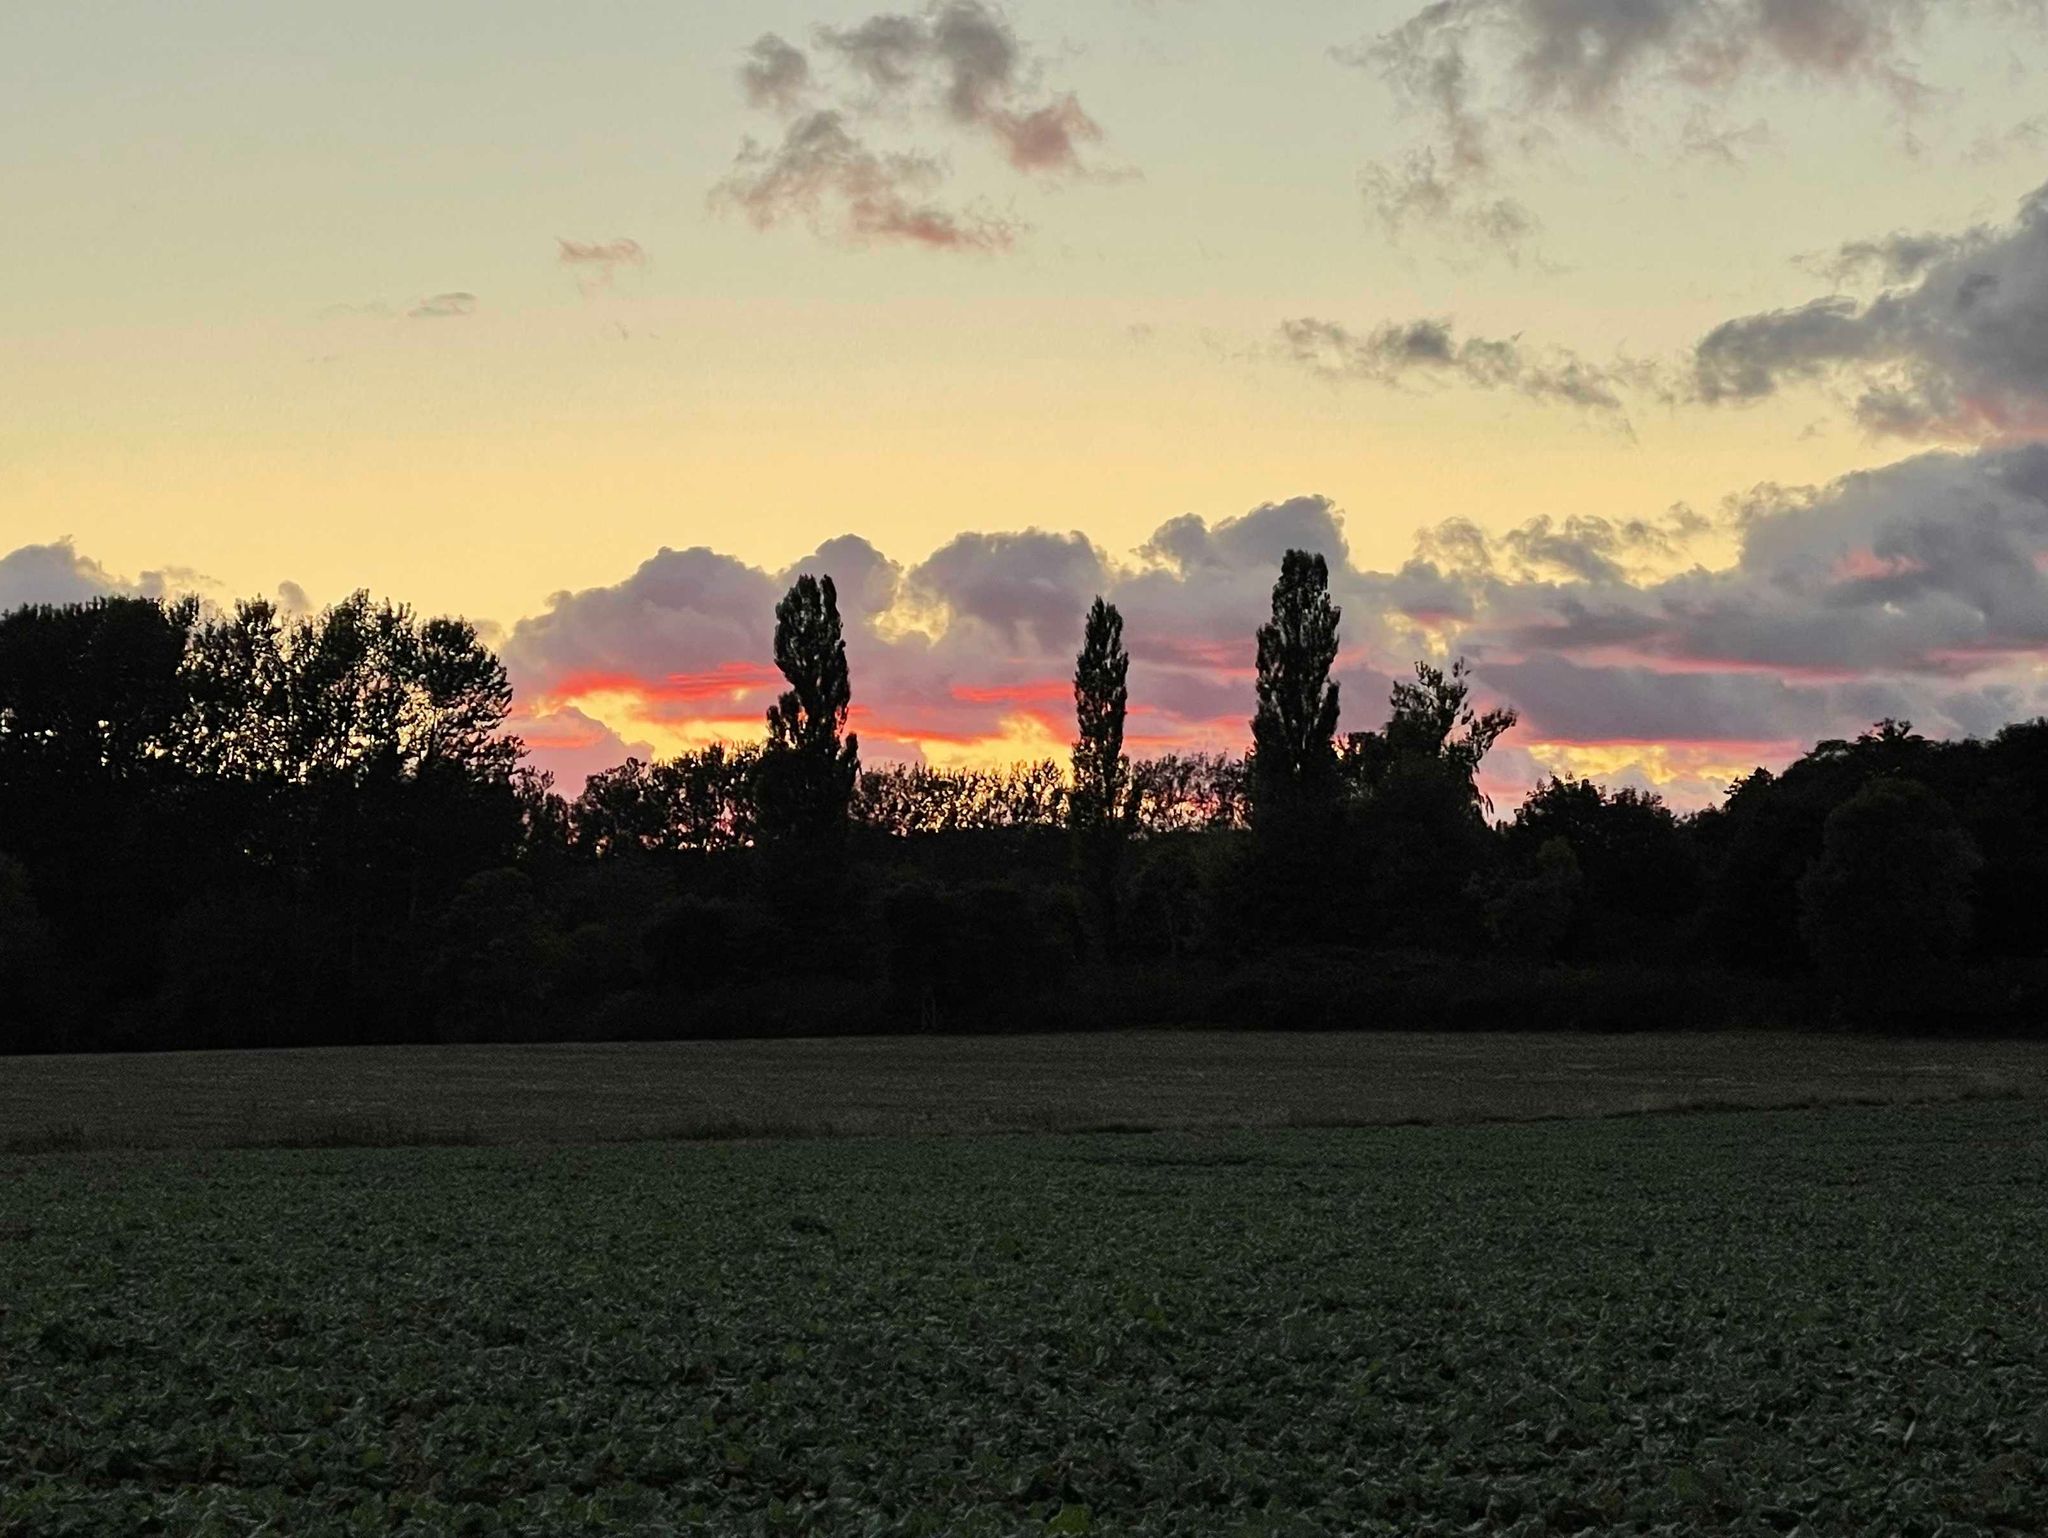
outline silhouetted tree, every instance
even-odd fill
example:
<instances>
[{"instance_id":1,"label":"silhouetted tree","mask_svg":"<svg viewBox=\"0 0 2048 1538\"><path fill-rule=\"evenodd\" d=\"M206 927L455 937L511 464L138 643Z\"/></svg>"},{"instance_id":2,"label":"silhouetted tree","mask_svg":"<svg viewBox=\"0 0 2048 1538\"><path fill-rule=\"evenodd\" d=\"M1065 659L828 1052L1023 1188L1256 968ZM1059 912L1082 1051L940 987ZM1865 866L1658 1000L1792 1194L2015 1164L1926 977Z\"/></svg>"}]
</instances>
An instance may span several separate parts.
<instances>
[{"instance_id":1,"label":"silhouetted tree","mask_svg":"<svg viewBox=\"0 0 2048 1538\"><path fill-rule=\"evenodd\" d=\"M1470 703L1469 664L1460 656L1448 670L1420 661L1414 663L1415 682L1396 680L1391 687L1389 718L1382 731L1351 733L1342 750L1343 777L1352 793L1368 795L1382 787L1389 776L1404 765L1429 764L1451 778L1475 807L1492 808L1477 783L1480 765L1497 740L1515 725L1519 716L1510 706L1477 712Z\"/></svg>"},{"instance_id":2,"label":"silhouetted tree","mask_svg":"<svg viewBox=\"0 0 2048 1538\"><path fill-rule=\"evenodd\" d=\"M1079 866L1101 942L1113 950L1116 932L1116 896L1123 848L1130 824L1130 766L1123 753L1129 659L1122 642L1122 616L1097 595L1087 616L1073 681L1078 736L1072 750L1073 788L1069 807Z\"/></svg>"},{"instance_id":3,"label":"silhouetted tree","mask_svg":"<svg viewBox=\"0 0 2048 1538\"><path fill-rule=\"evenodd\" d=\"M1628 787L1609 793L1589 780L1552 777L1530 793L1500 833L1501 851L1509 880L1528 880L1553 841L1569 847L1583 876L1582 918L1574 933L1560 939L1581 957L1625 956L1640 959L1649 946L1678 943L1677 923L1692 912L1700 895L1696 855L1678 820L1656 795Z\"/></svg>"},{"instance_id":4,"label":"silhouetted tree","mask_svg":"<svg viewBox=\"0 0 2048 1538\"><path fill-rule=\"evenodd\" d=\"M1257 708L1252 722L1251 791L1256 917L1269 932L1297 941L1328 933L1343 922L1332 902L1336 877L1337 783L1334 739L1339 710L1338 686L1329 677L1337 655L1340 608L1330 599L1326 560L1319 554L1288 550L1272 594L1272 618L1257 631Z\"/></svg>"},{"instance_id":5,"label":"silhouetted tree","mask_svg":"<svg viewBox=\"0 0 2048 1538\"><path fill-rule=\"evenodd\" d=\"M187 699L182 672L188 637L198 617L197 602L115 597L69 606L28 606L0 615L0 785L108 783L148 776L159 778L171 766L167 751Z\"/></svg>"},{"instance_id":6,"label":"silhouetted tree","mask_svg":"<svg viewBox=\"0 0 2048 1538\"><path fill-rule=\"evenodd\" d=\"M1821 855L1799 883L1801 929L1820 968L1845 1004L1858 1014L1921 1004L1961 954L1970 928L1969 885L1982 860L1950 810L1920 782L1878 776L1826 818Z\"/></svg>"},{"instance_id":7,"label":"silhouetted tree","mask_svg":"<svg viewBox=\"0 0 2048 1538\"><path fill-rule=\"evenodd\" d=\"M1485 755L1517 719L1512 708L1478 711L1471 705L1468 666L1461 657L1447 670L1422 661L1414 665L1414 681L1395 680L1390 689L1388 718L1382 730L1352 733L1344 741L1338 768L1350 806L1348 843L1372 928L1381 940L1433 948L1459 948L1479 943L1475 884L1487 862L1491 846L1485 815L1491 808L1477 781Z\"/></svg>"},{"instance_id":8,"label":"silhouetted tree","mask_svg":"<svg viewBox=\"0 0 2048 1538\"><path fill-rule=\"evenodd\" d=\"M760 760L758 784L760 831L771 840L795 840L809 845L819 854L842 838L859 769L857 737L845 731L851 701L850 680L833 579L803 574L776 607L775 661L790 686L767 712L769 738Z\"/></svg>"},{"instance_id":9,"label":"silhouetted tree","mask_svg":"<svg viewBox=\"0 0 2048 1538\"><path fill-rule=\"evenodd\" d=\"M164 920L183 902L205 861L208 827L203 808L194 805L171 750L185 699L181 664L198 609L192 600L105 598L76 605L23 607L0 615L0 842L30 873L42 922L82 1026L111 1031L114 1015L149 998L162 978Z\"/></svg>"},{"instance_id":10,"label":"silhouetted tree","mask_svg":"<svg viewBox=\"0 0 2048 1538\"><path fill-rule=\"evenodd\" d=\"M1272 618L1257 631L1257 708L1252 721L1253 822L1298 816L1327 801L1334 789L1334 737L1339 711L1339 687L1329 678L1338 650L1337 628L1342 612L1329 596L1327 565L1322 555L1289 549L1272 593Z\"/></svg>"}]
</instances>

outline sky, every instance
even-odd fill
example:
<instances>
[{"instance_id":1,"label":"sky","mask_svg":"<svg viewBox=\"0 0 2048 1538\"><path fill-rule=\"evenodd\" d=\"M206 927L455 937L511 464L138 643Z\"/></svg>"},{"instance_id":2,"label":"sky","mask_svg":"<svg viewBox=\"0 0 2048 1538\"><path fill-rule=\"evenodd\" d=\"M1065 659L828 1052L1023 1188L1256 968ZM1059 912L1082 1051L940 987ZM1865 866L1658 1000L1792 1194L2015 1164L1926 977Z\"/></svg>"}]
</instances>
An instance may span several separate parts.
<instances>
[{"instance_id":1,"label":"sky","mask_svg":"<svg viewBox=\"0 0 2048 1538\"><path fill-rule=\"evenodd\" d=\"M11 7L0 35L0 605L172 589L317 606L359 588L474 619L501 649L519 693L517 729L568 789L605 764L762 730L774 598L798 570L830 571L842 594L865 755L962 764L1063 753L1082 612L1098 591L1121 605L1133 654L1133 750L1241 748L1251 705L1252 638L1286 547L1321 549L1344 611L1344 729L1379 725L1389 679L1418 658L1470 657L1481 694L1523 714L1491 769L1500 793L1575 772L1701 804L1744 771L1891 714L1949 736L2048 711L2048 19L2039 0L1315 0L1278 8L1212 0L710 4L152 5Z\"/></svg>"}]
</instances>

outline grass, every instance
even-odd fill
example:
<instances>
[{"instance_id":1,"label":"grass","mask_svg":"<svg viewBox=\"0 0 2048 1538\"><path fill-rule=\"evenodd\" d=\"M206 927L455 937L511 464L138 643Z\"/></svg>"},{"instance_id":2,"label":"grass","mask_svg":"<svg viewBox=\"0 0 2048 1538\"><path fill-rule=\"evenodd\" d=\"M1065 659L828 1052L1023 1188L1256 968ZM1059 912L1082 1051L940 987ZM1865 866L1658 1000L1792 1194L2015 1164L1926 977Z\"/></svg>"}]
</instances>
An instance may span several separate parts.
<instances>
[{"instance_id":1,"label":"grass","mask_svg":"<svg viewBox=\"0 0 2048 1538\"><path fill-rule=\"evenodd\" d=\"M1461 1123L1627 1114L1676 1109L1966 1100L2001 1095L2048 1100L2048 1041L1928 1042L1764 1033L1599 1035L1369 1033L1312 1035L1125 1032L1096 1035L693 1042L647 1044L417 1047L0 1058L0 1149L477 1145L748 1138Z\"/></svg>"},{"instance_id":2,"label":"grass","mask_svg":"<svg viewBox=\"0 0 2048 1538\"><path fill-rule=\"evenodd\" d=\"M58 1153L0 1162L0 1538L88 1533L885 1534L2015 1533L2036 1530L2048 1493L2048 1133L2033 1102L1980 1102L1408 1128L697 1144Z\"/></svg>"}]
</instances>

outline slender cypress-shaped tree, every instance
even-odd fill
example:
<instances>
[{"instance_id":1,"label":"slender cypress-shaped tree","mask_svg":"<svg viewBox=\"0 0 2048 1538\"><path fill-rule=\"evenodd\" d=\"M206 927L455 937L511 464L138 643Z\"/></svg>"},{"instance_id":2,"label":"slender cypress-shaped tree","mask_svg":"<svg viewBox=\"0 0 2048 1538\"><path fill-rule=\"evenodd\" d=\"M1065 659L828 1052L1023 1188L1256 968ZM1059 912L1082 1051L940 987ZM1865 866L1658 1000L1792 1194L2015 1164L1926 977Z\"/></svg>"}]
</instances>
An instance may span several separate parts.
<instances>
[{"instance_id":1,"label":"slender cypress-shaped tree","mask_svg":"<svg viewBox=\"0 0 2048 1538\"><path fill-rule=\"evenodd\" d=\"M1339 712L1338 686L1329 678L1338 650L1337 628L1342 612L1329 595L1327 566L1323 555L1289 549L1272 593L1272 617L1257 633L1257 709L1252 721L1254 821L1305 814L1334 797L1336 780L1334 738Z\"/></svg>"},{"instance_id":2,"label":"slender cypress-shaped tree","mask_svg":"<svg viewBox=\"0 0 2048 1538\"><path fill-rule=\"evenodd\" d=\"M1071 818L1078 829L1119 823L1131 767L1122 752L1128 698L1127 679L1129 659L1122 642L1122 619L1117 609L1097 596L1088 614L1074 676L1077 735L1072 754L1073 778Z\"/></svg>"},{"instance_id":3,"label":"slender cypress-shaped tree","mask_svg":"<svg viewBox=\"0 0 2048 1538\"><path fill-rule=\"evenodd\" d=\"M1257 709L1252 722L1251 817L1254 838L1250 919L1275 939L1296 940L1324 934L1346 926L1342 900L1350 888L1338 880L1341 870L1338 780L1334 739L1339 710L1338 689L1329 676L1336 657L1339 610L1329 597L1327 565L1321 555L1292 549L1286 552L1272 598L1272 618L1257 633Z\"/></svg>"},{"instance_id":4,"label":"slender cypress-shaped tree","mask_svg":"<svg viewBox=\"0 0 2048 1538\"><path fill-rule=\"evenodd\" d=\"M1073 783L1068 812L1076 840L1076 855L1105 948L1114 948L1117 881L1129 816L1130 766L1123 753L1129 659L1122 642L1122 620L1118 610L1097 595L1089 611L1074 676L1077 735L1072 754Z\"/></svg>"},{"instance_id":5,"label":"slender cypress-shaped tree","mask_svg":"<svg viewBox=\"0 0 2048 1538\"><path fill-rule=\"evenodd\" d=\"M790 686L767 712L769 739L759 764L759 824L766 839L817 845L842 839L859 770L858 737L845 730L851 699L850 678L833 580L805 575L800 575L776 608L775 661Z\"/></svg>"}]
</instances>

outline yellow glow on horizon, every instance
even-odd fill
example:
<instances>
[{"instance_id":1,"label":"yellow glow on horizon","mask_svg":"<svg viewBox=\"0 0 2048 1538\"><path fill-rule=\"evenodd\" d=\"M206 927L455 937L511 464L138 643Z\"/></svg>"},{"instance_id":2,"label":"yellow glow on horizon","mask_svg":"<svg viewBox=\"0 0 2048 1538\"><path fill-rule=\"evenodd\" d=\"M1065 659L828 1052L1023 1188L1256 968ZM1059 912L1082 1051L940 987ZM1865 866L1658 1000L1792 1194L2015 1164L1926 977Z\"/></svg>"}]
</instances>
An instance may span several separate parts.
<instances>
[{"instance_id":1,"label":"yellow glow on horizon","mask_svg":"<svg viewBox=\"0 0 2048 1538\"><path fill-rule=\"evenodd\" d=\"M1520 744L1532 758L1560 777L1610 780L1637 768L1655 783L1706 782L1723 787L1757 768L1761 760L1778 760L1798 754L1800 747L1792 744L1664 743L1572 744L1532 742Z\"/></svg>"}]
</instances>

